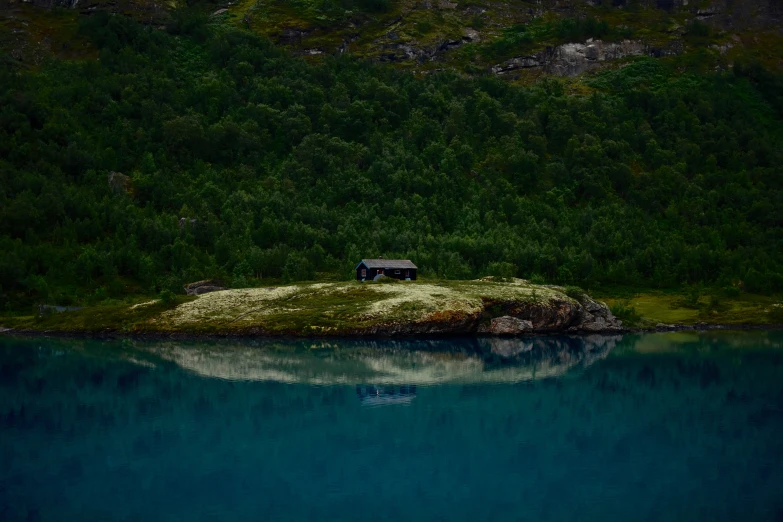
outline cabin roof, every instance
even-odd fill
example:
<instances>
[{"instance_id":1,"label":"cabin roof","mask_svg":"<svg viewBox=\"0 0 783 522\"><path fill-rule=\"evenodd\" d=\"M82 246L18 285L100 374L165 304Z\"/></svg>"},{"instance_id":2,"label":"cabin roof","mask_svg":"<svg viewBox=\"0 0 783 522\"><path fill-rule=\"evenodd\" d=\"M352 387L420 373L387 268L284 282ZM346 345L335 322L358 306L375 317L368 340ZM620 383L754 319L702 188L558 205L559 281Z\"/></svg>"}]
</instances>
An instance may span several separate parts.
<instances>
[{"instance_id":1,"label":"cabin roof","mask_svg":"<svg viewBox=\"0 0 783 522\"><path fill-rule=\"evenodd\" d=\"M409 260L398 260L379 258L377 259L364 259L357 265L357 269L363 264L368 268L400 269L417 269L418 267Z\"/></svg>"}]
</instances>

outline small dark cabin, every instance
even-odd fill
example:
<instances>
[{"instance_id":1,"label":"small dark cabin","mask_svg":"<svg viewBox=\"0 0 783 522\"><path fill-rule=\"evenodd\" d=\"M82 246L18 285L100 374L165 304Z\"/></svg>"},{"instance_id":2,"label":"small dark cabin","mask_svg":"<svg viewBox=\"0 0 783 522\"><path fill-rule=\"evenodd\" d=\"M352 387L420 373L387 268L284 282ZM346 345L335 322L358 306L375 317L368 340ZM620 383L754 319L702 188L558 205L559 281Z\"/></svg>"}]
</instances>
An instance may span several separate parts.
<instances>
[{"instance_id":1,"label":"small dark cabin","mask_svg":"<svg viewBox=\"0 0 783 522\"><path fill-rule=\"evenodd\" d=\"M409 260L397 260L378 258L376 259L363 259L356 267L356 277L357 281L373 280L382 275L401 280L416 280L417 271L418 267Z\"/></svg>"}]
</instances>

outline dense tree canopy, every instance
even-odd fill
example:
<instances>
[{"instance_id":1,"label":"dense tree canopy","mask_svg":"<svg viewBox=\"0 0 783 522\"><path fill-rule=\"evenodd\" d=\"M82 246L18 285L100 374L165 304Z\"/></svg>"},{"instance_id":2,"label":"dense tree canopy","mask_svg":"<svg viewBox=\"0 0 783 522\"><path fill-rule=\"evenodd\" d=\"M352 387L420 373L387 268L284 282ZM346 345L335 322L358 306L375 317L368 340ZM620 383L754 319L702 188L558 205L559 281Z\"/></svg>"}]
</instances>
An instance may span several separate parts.
<instances>
[{"instance_id":1,"label":"dense tree canopy","mask_svg":"<svg viewBox=\"0 0 783 522\"><path fill-rule=\"evenodd\" d=\"M420 78L343 56L311 65L248 33L180 15L167 31L144 27L124 18L93 16L83 28L100 49L98 60L75 62L52 61L35 72L4 71L0 80L0 291L3 307L47 298L61 302L181 288L181 283L216 276L236 285L247 285L262 277L305 280L324 270L347 277L358 258L382 254L413 259L426 275L463 279L493 273L589 286L602 283L665 286L698 283L725 285L740 281L751 291L783 291L783 166L780 78L754 66L705 75L677 73L650 58L592 77L577 95L553 79L528 87L513 86L488 76L468 78L447 72Z\"/></svg>"}]
</instances>

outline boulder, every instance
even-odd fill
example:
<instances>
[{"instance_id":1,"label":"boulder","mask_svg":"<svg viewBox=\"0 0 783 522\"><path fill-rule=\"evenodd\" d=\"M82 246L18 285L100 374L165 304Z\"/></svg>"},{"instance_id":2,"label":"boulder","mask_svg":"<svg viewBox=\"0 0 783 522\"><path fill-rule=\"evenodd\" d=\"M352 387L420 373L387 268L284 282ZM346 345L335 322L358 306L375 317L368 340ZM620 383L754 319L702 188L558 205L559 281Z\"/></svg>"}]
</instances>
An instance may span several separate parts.
<instances>
[{"instance_id":1,"label":"boulder","mask_svg":"<svg viewBox=\"0 0 783 522\"><path fill-rule=\"evenodd\" d=\"M547 301L530 303L530 302L507 303L504 308L511 316L531 322L534 331L541 332L563 331L577 323L584 307L568 298L554 298Z\"/></svg>"},{"instance_id":2,"label":"boulder","mask_svg":"<svg viewBox=\"0 0 783 522\"><path fill-rule=\"evenodd\" d=\"M596 301L586 295L581 297L580 302L582 308L576 323L568 330L583 332L610 332L622 330L622 321L616 318L612 313L606 304Z\"/></svg>"},{"instance_id":3,"label":"boulder","mask_svg":"<svg viewBox=\"0 0 783 522\"><path fill-rule=\"evenodd\" d=\"M480 33L476 30L472 28L468 27L463 29L463 39L472 42L480 42L481 40Z\"/></svg>"},{"instance_id":4,"label":"boulder","mask_svg":"<svg viewBox=\"0 0 783 522\"><path fill-rule=\"evenodd\" d=\"M512 336L533 332L533 324L528 320L523 320L516 317L508 316L503 316L492 319L489 323L479 326L478 333L500 336Z\"/></svg>"},{"instance_id":5,"label":"boulder","mask_svg":"<svg viewBox=\"0 0 783 522\"><path fill-rule=\"evenodd\" d=\"M108 184L111 191L116 194L125 194L130 192L132 187L132 182L130 177L120 172L110 171L108 177Z\"/></svg>"},{"instance_id":6,"label":"boulder","mask_svg":"<svg viewBox=\"0 0 783 522\"><path fill-rule=\"evenodd\" d=\"M198 222L198 220L193 218L189 219L185 217L181 217L179 220L179 229L182 230L186 227L189 226L195 226Z\"/></svg>"},{"instance_id":7,"label":"boulder","mask_svg":"<svg viewBox=\"0 0 783 522\"><path fill-rule=\"evenodd\" d=\"M184 289L187 295L199 295L211 292L219 291L228 289L227 287L223 286L221 282L214 280L204 280L184 285Z\"/></svg>"}]
</instances>

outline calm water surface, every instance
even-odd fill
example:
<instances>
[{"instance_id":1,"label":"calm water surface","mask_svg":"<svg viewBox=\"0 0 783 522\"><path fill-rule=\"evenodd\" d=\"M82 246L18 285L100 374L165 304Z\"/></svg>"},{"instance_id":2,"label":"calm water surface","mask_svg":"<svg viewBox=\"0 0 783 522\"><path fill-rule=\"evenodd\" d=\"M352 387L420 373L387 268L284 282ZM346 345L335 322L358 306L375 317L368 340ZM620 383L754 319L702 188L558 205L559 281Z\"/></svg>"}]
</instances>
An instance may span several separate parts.
<instances>
[{"instance_id":1,"label":"calm water surface","mask_svg":"<svg viewBox=\"0 0 783 522\"><path fill-rule=\"evenodd\" d=\"M218 342L87 341L0 337L0 521L272 521L295 520L383 521L445 520L552 521L695 521L783 521L783 332L662 334L580 338L539 338L499 343L470 340L389 342Z\"/></svg>"}]
</instances>

